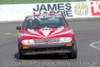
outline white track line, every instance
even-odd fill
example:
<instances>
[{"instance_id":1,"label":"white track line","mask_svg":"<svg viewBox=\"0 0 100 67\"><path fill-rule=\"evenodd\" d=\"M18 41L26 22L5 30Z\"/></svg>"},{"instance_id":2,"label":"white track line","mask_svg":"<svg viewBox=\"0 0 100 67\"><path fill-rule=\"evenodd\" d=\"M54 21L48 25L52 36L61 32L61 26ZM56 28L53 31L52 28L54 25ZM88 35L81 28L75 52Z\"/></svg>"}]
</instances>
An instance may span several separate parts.
<instances>
[{"instance_id":1,"label":"white track line","mask_svg":"<svg viewBox=\"0 0 100 67\"><path fill-rule=\"evenodd\" d=\"M9 33L5 33L5 35L19 35L17 34Z\"/></svg>"},{"instance_id":2,"label":"white track line","mask_svg":"<svg viewBox=\"0 0 100 67\"><path fill-rule=\"evenodd\" d=\"M98 42L94 42L90 44L89 43L90 47L95 48L99 50L100 50L100 48L95 46L95 44L100 43L100 41L96 41Z\"/></svg>"}]
</instances>

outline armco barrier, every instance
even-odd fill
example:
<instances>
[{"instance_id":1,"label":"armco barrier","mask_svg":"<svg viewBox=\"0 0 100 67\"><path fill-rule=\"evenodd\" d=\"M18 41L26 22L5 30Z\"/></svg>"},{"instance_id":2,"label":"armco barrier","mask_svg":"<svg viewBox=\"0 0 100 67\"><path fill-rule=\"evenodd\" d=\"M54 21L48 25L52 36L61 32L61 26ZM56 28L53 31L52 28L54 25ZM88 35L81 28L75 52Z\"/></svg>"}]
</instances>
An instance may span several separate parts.
<instances>
[{"instance_id":1,"label":"armco barrier","mask_svg":"<svg viewBox=\"0 0 100 67\"><path fill-rule=\"evenodd\" d=\"M13 4L5 5L0 5L0 21L15 21L24 20L25 16L32 14L36 14L49 13L63 13L63 15L67 18L79 18L94 17L100 17L100 1L93 1L89 2L66 2L50 3L46 3L30 4L15 4L11 5Z\"/></svg>"}]
</instances>

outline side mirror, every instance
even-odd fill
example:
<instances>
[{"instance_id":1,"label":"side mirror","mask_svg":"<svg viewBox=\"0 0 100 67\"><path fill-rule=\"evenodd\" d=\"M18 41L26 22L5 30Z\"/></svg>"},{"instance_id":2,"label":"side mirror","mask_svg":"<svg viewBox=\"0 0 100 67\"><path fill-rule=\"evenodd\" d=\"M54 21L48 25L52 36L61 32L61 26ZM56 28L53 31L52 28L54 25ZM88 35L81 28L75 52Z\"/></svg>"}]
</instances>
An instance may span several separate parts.
<instances>
[{"instance_id":1,"label":"side mirror","mask_svg":"<svg viewBox=\"0 0 100 67\"><path fill-rule=\"evenodd\" d=\"M18 26L15 28L20 31L22 29L20 28L22 27Z\"/></svg>"}]
</instances>

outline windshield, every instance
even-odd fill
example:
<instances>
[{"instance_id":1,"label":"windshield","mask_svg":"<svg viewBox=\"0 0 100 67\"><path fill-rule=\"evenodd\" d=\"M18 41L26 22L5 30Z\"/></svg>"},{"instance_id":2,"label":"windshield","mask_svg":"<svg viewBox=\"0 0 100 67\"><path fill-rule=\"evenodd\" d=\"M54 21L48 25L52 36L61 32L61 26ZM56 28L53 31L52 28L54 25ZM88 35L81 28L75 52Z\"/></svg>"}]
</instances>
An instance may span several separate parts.
<instances>
[{"instance_id":1,"label":"windshield","mask_svg":"<svg viewBox=\"0 0 100 67\"><path fill-rule=\"evenodd\" d=\"M67 26L67 24L64 18L62 17L47 17L49 18L45 18L31 19L26 19L25 22L23 29L32 29L46 27L54 27Z\"/></svg>"}]
</instances>

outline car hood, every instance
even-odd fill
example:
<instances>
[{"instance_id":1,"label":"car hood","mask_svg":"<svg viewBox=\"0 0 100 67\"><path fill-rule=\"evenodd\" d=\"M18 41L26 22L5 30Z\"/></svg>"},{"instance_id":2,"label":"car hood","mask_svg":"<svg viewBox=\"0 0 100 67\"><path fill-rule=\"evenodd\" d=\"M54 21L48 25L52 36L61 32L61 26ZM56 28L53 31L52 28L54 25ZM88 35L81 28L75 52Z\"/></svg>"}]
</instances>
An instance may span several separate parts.
<instances>
[{"instance_id":1,"label":"car hood","mask_svg":"<svg viewBox=\"0 0 100 67\"><path fill-rule=\"evenodd\" d=\"M61 37L69 36L70 38L72 36L73 32L70 28L65 26L60 26L62 27L51 27L53 28L45 27L37 29L26 29L22 30L22 31L19 37L23 36L23 37L27 39L28 38L33 38L37 39L46 38Z\"/></svg>"}]
</instances>

